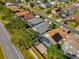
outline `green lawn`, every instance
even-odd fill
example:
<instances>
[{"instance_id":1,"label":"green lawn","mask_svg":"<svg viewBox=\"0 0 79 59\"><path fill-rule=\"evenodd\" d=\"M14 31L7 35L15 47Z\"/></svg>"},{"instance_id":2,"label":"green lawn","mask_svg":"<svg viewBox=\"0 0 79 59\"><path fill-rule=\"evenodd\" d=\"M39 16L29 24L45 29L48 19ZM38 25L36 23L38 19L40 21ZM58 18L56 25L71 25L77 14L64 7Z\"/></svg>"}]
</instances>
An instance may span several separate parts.
<instances>
[{"instance_id":1,"label":"green lawn","mask_svg":"<svg viewBox=\"0 0 79 59\"><path fill-rule=\"evenodd\" d=\"M0 48L0 59L4 59L3 53L1 47Z\"/></svg>"},{"instance_id":2,"label":"green lawn","mask_svg":"<svg viewBox=\"0 0 79 59\"><path fill-rule=\"evenodd\" d=\"M42 15L48 17L49 15L51 15L46 13L44 14Z\"/></svg>"},{"instance_id":3,"label":"green lawn","mask_svg":"<svg viewBox=\"0 0 79 59\"><path fill-rule=\"evenodd\" d=\"M72 23L67 25L71 28L75 28L76 27L76 23Z\"/></svg>"},{"instance_id":4,"label":"green lawn","mask_svg":"<svg viewBox=\"0 0 79 59\"><path fill-rule=\"evenodd\" d=\"M79 14L79 10L77 10L77 11L74 15L78 16Z\"/></svg>"},{"instance_id":5,"label":"green lawn","mask_svg":"<svg viewBox=\"0 0 79 59\"><path fill-rule=\"evenodd\" d=\"M38 7L33 8L31 7L30 7L28 8L34 11L37 11L38 12L43 10Z\"/></svg>"}]
</instances>

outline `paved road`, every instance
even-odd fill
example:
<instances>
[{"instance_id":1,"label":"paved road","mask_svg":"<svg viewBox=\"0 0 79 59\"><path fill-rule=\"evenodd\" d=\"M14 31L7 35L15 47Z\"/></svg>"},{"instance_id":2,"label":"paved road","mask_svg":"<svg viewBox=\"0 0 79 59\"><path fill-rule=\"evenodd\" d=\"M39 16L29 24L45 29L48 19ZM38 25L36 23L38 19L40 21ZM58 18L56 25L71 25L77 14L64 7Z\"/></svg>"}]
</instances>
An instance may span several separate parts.
<instances>
[{"instance_id":1,"label":"paved road","mask_svg":"<svg viewBox=\"0 0 79 59\"><path fill-rule=\"evenodd\" d=\"M15 48L10 41L5 29L4 28L1 22L0 23L0 43L2 47L4 55L6 59L23 59L23 58L19 52L16 51L19 51L15 49ZM0 57L0 59L1 59L1 58Z\"/></svg>"}]
</instances>

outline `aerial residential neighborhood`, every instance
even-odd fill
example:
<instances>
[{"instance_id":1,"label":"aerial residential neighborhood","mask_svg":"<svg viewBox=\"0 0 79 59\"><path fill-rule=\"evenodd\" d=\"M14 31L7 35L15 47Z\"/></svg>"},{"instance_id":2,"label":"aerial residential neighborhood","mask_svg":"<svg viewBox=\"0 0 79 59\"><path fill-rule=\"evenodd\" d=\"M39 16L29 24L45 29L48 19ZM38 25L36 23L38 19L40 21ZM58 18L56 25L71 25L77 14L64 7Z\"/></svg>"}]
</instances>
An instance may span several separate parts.
<instances>
[{"instance_id":1,"label":"aerial residential neighborhood","mask_svg":"<svg viewBox=\"0 0 79 59\"><path fill-rule=\"evenodd\" d=\"M0 59L79 59L79 0L0 0Z\"/></svg>"}]
</instances>

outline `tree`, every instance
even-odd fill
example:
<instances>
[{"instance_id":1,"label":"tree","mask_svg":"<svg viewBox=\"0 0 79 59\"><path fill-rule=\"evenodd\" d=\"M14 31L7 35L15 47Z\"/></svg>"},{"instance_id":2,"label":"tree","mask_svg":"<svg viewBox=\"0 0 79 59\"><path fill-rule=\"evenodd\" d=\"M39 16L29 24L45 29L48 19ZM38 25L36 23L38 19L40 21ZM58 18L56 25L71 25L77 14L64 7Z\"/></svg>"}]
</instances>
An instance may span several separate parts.
<instances>
[{"instance_id":1,"label":"tree","mask_svg":"<svg viewBox=\"0 0 79 59\"><path fill-rule=\"evenodd\" d=\"M59 27L59 25L55 23L51 23L50 26L50 28L54 29Z\"/></svg>"},{"instance_id":2,"label":"tree","mask_svg":"<svg viewBox=\"0 0 79 59\"><path fill-rule=\"evenodd\" d=\"M35 6L35 3L31 2L30 1L30 6L33 7Z\"/></svg>"},{"instance_id":3,"label":"tree","mask_svg":"<svg viewBox=\"0 0 79 59\"><path fill-rule=\"evenodd\" d=\"M4 11L2 10L6 8L0 3L0 12Z\"/></svg>"},{"instance_id":4,"label":"tree","mask_svg":"<svg viewBox=\"0 0 79 59\"><path fill-rule=\"evenodd\" d=\"M15 29L16 30L22 29L28 27L27 22L23 21L24 20L17 18L13 18L15 19L10 20L8 24L5 25L5 26L9 31L13 33Z\"/></svg>"},{"instance_id":5,"label":"tree","mask_svg":"<svg viewBox=\"0 0 79 59\"><path fill-rule=\"evenodd\" d=\"M5 5L0 4L0 15L1 13L0 17L1 15L0 19L3 20L11 20L12 19L14 15L13 14L9 9L4 6Z\"/></svg>"},{"instance_id":6,"label":"tree","mask_svg":"<svg viewBox=\"0 0 79 59\"><path fill-rule=\"evenodd\" d=\"M47 14L51 14L51 10L50 8L47 12Z\"/></svg>"},{"instance_id":7,"label":"tree","mask_svg":"<svg viewBox=\"0 0 79 59\"><path fill-rule=\"evenodd\" d=\"M75 22L73 23L68 24L69 27L71 28L75 28L77 25Z\"/></svg>"},{"instance_id":8,"label":"tree","mask_svg":"<svg viewBox=\"0 0 79 59\"><path fill-rule=\"evenodd\" d=\"M77 0L69 0L72 2L77 2Z\"/></svg>"},{"instance_id":9,"label":"tree","mask_svg":"<svg viewBox=\"0 0 79 59\"><path fill-rule=\"evenodd\" d=\"M11 39L15 46L19 47L19 48L23 46L24 47L27 49L31 47L33 44L33 42L36 36L36 34L33 30L29 29L21 29L17 31L15 31L15 32L11 38Z\"/></svg>"},{"instance_id":10,"label":"tree","mask_svg":"<svg viewBox=\"0 0 79 59\"><path fill-rule=\"evenodd\" d=\"M29 2L29 0L24 0L27 2Z\"/></svg>"},{"instance_id":11,"label":"tree","mask_svg":"<svg viewBox=\"0 0 79 59\"><path fill-rule=\"evenodd\" d=\"M48 0L44 0L44 3L48 3Z\"/></svg>"},{"instance_id":12,"label":"tree","mask_svg":"<svg viewBox=\"0 0 79 59\"><path fill-rule=\"evenodd\" d=\"M8 2L12 2L12 3L17 1L15 0L7 0Z\"/></svg>"},{"instance_id":13,"label":"tree","mask_svg":"<svg viewBox=\"0 0 79 59\"><path fill-rule=\"evenodd\" d=\"M9 9L5 8L4 8L2 12L4 13L2 15L5 19L2 20L11 20L13 16L13 14Z\"/></svg>"},{"instance_id":14,"label":"tree","mask_svg":"<svg viewBox=\"0 0 79 59\"><path fill-rule=\"evenodd\" d=\"M65 59L63 52L59 49L58 48L55 44L51 45L47 50L47 55L46 59Z\"/></svg>"},{"instance_id":15,"label":"tree","mask_svg":"<svg viewBox=\"0 0 79 59\"><path fill-rule=\"evenodd\" d=\"M0 4L1 3L4 1L0 0Z\"/></svg>"}]
</instances>

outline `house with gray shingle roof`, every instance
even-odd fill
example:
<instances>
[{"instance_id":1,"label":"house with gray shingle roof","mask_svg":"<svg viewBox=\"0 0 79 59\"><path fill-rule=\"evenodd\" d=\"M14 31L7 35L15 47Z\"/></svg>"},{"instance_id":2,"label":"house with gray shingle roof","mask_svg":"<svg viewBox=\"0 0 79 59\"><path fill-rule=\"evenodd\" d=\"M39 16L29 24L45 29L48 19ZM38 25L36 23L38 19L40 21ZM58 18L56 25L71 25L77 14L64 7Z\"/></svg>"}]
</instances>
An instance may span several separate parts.
<instances>
[{"instance_id":1,"label":"house with gray shingle roof","mask_svg":"<svg viewBox=\"0 0 79 59\"><path fill-rule=\"evenodd\" d=\"M48 22L43 22L33 27L34 30L40 34L42 34L49 30L49 26Z\"/></svg>"},{"instance_id":2,"label":"house with gray shingle roof","mask_svg":"<svg viewBox=\"0 0 79 59\"><path fill-rule=\"evenodd\" d=\"M28 20L28 25L31 27L36 25L44 21L42 20L44 19L42 19L38 17L34 18Z\"/></svg>"}]
</instances>

